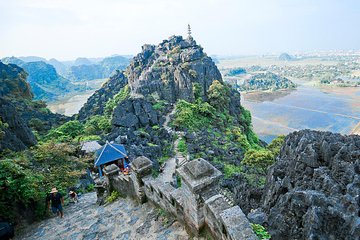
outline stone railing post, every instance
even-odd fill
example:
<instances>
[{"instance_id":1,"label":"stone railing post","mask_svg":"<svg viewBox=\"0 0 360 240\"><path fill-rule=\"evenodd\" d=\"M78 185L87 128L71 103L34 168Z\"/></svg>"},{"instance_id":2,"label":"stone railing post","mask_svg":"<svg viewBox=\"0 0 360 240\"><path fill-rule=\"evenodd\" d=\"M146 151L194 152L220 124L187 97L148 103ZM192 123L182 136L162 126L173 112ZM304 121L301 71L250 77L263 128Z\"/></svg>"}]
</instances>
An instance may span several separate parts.
<instances>
[{"instance_id":1,"label":"stone railing post","mask_svg":"<svg viewBox=\"0 0 360 240\"><path fill-rule=\"evenodd\" d=\"M222 175L222 173L205 160L200 158L191 161L187 163L183 166L176 170L181 179L182 183L183 194L184 202L184 219L190 231L197 235L200 229L205 225L204 206L203 195L205 195L209 190L213 190L218 188L219 181Z\"/></svg>"},{"instance_id":2,"label":"stone railing post","mask_svg":"<svg viewBox=\"0 0 360 240\"><path fill-rule=\"evenodd\" d=\"M142 178L151 175L152 171L152 167L153 165L151 160L143 156L139 156L141 157L138 157L130 163L131 170L130 175L130 176L133 181L134 185L135 195L142 204L146 201L146 197L144 189L144 184Z\"/></svg>"},{"instance_id":3,"label":"stone railing post","mask_svg":"<svg viewBox=\"0 0 360 240\"><path fill-rule=\"evenodd\" d=\"M103 171L107 182L108 184L108 190L110 194L114 189L113 181L114 177L118 176L120 171L119 167L114 164L112 164L110 165L105 167Z\"/></svg>"}]
</instances>

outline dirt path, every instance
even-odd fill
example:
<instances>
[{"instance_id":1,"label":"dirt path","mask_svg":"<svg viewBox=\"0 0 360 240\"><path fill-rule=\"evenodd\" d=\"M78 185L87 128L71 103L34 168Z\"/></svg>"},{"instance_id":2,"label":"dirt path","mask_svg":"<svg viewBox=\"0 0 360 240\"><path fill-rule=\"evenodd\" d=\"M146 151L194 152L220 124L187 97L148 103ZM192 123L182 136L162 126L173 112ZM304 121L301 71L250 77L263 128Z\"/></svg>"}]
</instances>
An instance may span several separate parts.
<instances>
[{"instance_id":1,"label":"dirt path","mask_svg":"<svg viewBox=\"0 0 360 240\"><path fill-rule=\"evenodd\" d=\"M34 224L24 231L23 235L16 236L15 240L24 239L51 240L68 239L82 239L86 240L101 239L138 240L136 239L159 240L173 239L180 240L189 239L188 235L181 224L176 221L162 221L156 209L148 203L139 205L130 199L121 199L113 203L106 206L98 206L96 203L96 193L89 193L84 195L80 199L80 203L66 207L64 212L65 214L63 219L56 217Z\"/></svg>"}]
</instances>

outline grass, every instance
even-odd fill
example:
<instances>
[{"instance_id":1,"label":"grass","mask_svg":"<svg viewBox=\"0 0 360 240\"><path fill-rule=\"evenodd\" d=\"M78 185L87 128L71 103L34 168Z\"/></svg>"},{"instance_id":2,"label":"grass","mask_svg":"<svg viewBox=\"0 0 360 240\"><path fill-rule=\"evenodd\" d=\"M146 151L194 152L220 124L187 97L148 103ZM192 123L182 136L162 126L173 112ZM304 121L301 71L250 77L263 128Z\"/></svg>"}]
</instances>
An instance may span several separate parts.
<instances>
[{"instance_id":1,"label":"grass","mask_svg":"<svg viewBox=\"0 0 360 240\"><path fill-rule=\"evenodd\" d=\"M186 154L188 150L187 151L187 147L185 139L184 140L183 138L179 140L177 148L179 152L184 153L182 154Z\"/></svg>"},{"instance_id":2,"label":"grass","mask_svg":"<svg viewBox=\"0 0 360 240\"><path fill-rule=\"evenodd\" d=\"M251 226L253 230L256 234L260 240L264 240L271 239L271 235L266 231L265 227L263 227L263 226L259 224L255 224L251 223Z\"/></svg>"},{"instance_id":3,"label":"grass","mask_svg":"<svg viewBox=\"0 0 360 240\"><path fill-rule=\"evenodd\" d=\"M110 195L106 198L106 202L109 203L111 203L115 201L122 196L121 195L120 193L116 191L112 191Z\"/></svg>"}]
</instances>

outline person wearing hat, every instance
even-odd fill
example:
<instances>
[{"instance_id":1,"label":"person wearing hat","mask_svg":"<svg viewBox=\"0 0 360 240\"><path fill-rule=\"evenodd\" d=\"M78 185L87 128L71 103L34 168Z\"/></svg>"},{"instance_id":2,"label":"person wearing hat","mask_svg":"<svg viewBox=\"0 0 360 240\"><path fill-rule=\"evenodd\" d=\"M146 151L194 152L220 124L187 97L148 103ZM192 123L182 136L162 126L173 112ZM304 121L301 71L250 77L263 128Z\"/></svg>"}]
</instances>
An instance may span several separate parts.
<instances>
[{"instance_id":1,"label":"person wearing hat","mask_svg":"<svg viewBox=\"0 0 360 240\"><path fill-rule=\"evenodd\" d=\"M50 210L50 201L51 203L51 208L53 213L56 214L62 218L63 216L63 210L62 205L64 204L64 200L62 195L60 194L56 188L52 188L51 192L50 193L47 198L48 209Z\"/></svg>"},{"instance_id":2,"label":"person wearing hat","mask_svg":"<svg viewBox=\"0 0 360 240\"><path fill-rule=\"evenodd\" d=\"M73 203L74 201L74 203L77 202L78 202L78 197L76 193L77 192L71 191L69 192L69 196Z\"/></svg>"}]
</instances>

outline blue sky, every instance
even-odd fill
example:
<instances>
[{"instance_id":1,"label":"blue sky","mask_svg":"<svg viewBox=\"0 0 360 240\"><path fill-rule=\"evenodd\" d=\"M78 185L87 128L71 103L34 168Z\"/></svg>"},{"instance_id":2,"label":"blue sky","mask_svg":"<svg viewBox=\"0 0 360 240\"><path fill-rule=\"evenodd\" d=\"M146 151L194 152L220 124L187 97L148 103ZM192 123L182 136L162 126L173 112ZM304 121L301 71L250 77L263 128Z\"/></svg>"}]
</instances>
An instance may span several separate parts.
<instances>
[{"instance_id":1,"label":"blue sky","mask_svg":"<svg viewBox=\"0 0 360 240\"><path fill-rule=\"evenodd\" d=\"M141 45L148 43L156 44L171 35L186 35L187 23L191 23L194 38L204 47L206 52L210 54L229 55L237 55L324 50L339 50L360 49L360 1L355 0L204 0L0 0L0 57L35 55L49 58L53 57L63 60L72 59L78 57L98 57L116 54L135 54L141 50Z\"/></svg>"}]
</instances>

